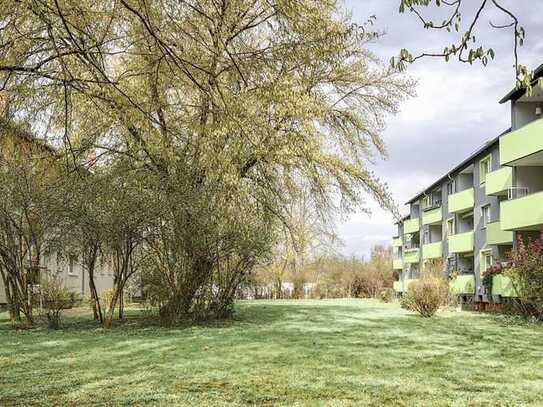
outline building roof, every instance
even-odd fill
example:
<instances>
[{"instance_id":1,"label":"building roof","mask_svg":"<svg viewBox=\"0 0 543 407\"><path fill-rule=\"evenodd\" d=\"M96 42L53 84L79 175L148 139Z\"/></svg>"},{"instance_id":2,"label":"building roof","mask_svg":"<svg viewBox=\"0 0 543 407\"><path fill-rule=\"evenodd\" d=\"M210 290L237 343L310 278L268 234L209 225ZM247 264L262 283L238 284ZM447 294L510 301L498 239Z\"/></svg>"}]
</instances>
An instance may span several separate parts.
<instances>
[{"instance_id":1,"label":"building roof","mask_svg":"<svg viewBox=\"0 0 543 407\"><path fill-rule=\"evenodd\" d=\"M484 143L481 147L476 150L469 156L438 179L433 183L427 187L420 191L405 204L409 204L418 199L422 196L428 191L434 188L440 184L446 179L453 174L459 171L468 164L491 147L492 147L498 143L501 136L511 131L511 129L509 128L494 138Z\"/></svg>"},{"instance_id":2,"label":"building roof","mask_svg":"<svg viewBox=\"0 0 543 407\"><path fill-rule=\"evenodd\" d=\"M525 94L525 89L521 88L517 88L515 87L498 102L502 104L511 100L515 101ZM535 84L539 78L543 77L543 64L540 64L534 71L533 84Z\"/></svg>"}]
</instances>

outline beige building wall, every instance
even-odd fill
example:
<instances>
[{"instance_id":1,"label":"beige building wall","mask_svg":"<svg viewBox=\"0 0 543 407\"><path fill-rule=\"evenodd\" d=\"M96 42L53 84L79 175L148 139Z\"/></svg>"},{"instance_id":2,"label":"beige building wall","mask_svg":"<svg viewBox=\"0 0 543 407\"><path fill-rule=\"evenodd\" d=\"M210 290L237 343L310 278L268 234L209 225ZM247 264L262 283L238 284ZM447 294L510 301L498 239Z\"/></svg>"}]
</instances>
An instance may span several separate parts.
<instances>
[{"instance_id":1,"label":"beige building wall","mask_svg":"<svg viewBox=\"0 0 543 407\"><path fill-rule=\"evenodd\" d=\"M90 291L88 281L88 274L84 271L82 266L74 259L70 261L58 259L54 257L44 257L43 264L47 272L56 274L64 283L67 288L72 292L86 297L90 297ZM95 276L95 283L99 294L105 290L113 287L113 274L111 268L106 264L99 264L96 265ZM4 283L0 277L0 304L5 304L6 302Z\"/></svg>"}]
</instances>

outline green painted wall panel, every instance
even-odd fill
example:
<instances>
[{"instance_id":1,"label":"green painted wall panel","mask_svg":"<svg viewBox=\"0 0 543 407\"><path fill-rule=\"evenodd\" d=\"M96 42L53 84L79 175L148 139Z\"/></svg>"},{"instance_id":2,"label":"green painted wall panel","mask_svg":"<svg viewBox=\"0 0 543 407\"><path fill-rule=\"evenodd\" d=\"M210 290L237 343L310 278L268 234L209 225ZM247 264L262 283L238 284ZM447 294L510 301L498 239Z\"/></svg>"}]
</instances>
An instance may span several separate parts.
<instances>
[{"instance_id":1,"label":"green painted wall panel","mask_svg":"<svg viewBox=\"0 0 543 407\"><path fill-rule=\"evenodd\" d=\"M500 169L486 174L485 191L487 195L507 195L507 191L512 185L512 167L504 167Z\"/></svg>"},{"instance_id":2,"label":"green painted wall panel","mask_svg":"<svg viewBox=\"0 0 543 407\"><path fill-rule=\"evenodd\" d=\"M419 249L409 249L404 251L403 258L404 263L409 264L415 263L419 263Z\"/></svg>"},{"instance_id":3,"label":"green painted wall panel","mask_svg":"<svg viewBox=\"0 0 543 407\"><path fill-rule=\"evenodd\" d=\"M409 219L405 221L404 222L403 228L404 234L409 234L414 233L419 231L420 227L420 219L418 218L412 218L414 219Z\"/></svg>"},{"instance_id":4,"label":"green painted wall panel","mask_svg":"<svg viewBox=\"0 0 543 407\"><path fill-rule=\"evenodd\" d=\"M461 253L470 252L474 250L474 231L463 233L449 236L448 243L449 253Z\"/></svg>"},{"instance_id":5,"label":"green painted wall panel","mask_svg":"<svg viewBox=\"0 0 543 407\"><path fill-rule=\"evenodd\" d=\"M464 274L456 277L450 280L449 284L449 288L452 293L457 295L466 294L475 294L475 278L474 274Z\"/></svg>"},{"instance_id":6,"label":"green painted wall panel","mask_svg":"<svg viewBox=\"0 0 543 407\"><path fill-rule=\"evenodd\" d=\"M524 197L506 201L502 201L500 205L501 227L504 230L539 230L543 224L543 192L538 192Z\"/></svg>"},{"instance_id":7,"label":"green painted wall panel","mask_svg":"<svg viewBox=\"0 0 543 407\"><path fill-rule=\"evenodd\" d=\"M443 254L443 251L442 242L434 242L436 243L432 243L424 245L423 244L422 253L423 259L428 259L441 258Z\"/></svg>"},{"instance_id":8,"label":"green painted wall panel","mask_svg":"<svg viewBox=\"0 0 543 407\"><path fill-rule=\"evenodd\" d=\"M543 119L539 119L534 121L533 121L517 130L506 134L500 137L500 164L505 165L514 161L538 152L543 150Z\"/></svg>"},{"instance_id":9,"label":"green painted wall panel","mask_svg":"<svg viewBox=\"0 0 543 407\"><path fill-rule=\"evenodd\" d=\"M452 213L465 211L474 208L474 188L469 188L469 189L450 195L448 199L448 210Z\"/></svg>"},{"instance_id":10,"label":"green painted wall panel","mask_svg":"<svg viewBox=\"0 0 543 407\"><path fill-rule=\"evenodd\" d=\"M437 223L440 223L442 220L442 208L440 207L432 210L426 211L423 212L422 220L422 224L425 225Z\"/></svg>"},{"instance_id":11,"label":"green painted wall panel","mask_svg":"<svg viewBox=\"0 0 543 407\"><path fill-rule=\"evenodd\" d=\"M492 286L492 295L500 295L504 297L515 297L517 296L513 287L512 281L509 277L502 275L497 275L493 277Z\"/></svg>"},{"instance_id":12,"label":"green painted wall panel","mask_svg":"<svg viewBox=\"0 0 543 407\"><path fill-rule=\"evenodd\" d=\"M513 242L513 231L504 231L501 227L501 222L497 222L489 223L486 227L486 238L487 244L493 245L497 244L501 245L512 244Z\"/></svg>"}]
</instances>

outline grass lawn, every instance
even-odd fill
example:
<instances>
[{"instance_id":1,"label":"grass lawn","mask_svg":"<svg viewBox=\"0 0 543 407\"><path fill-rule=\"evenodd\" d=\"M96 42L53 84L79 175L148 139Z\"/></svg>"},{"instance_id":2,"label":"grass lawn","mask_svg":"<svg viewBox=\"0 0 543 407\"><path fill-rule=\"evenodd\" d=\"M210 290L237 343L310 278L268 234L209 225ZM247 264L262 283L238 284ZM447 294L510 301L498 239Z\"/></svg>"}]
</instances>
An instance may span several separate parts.
<instances>
[{"instance_id":1,"label":"grass lawn","mask_svg":"<svg viewBox=\"0 0 543 407\"><path fill-rule=\"evenodd\" d=\"M506 318L474 313L444 313L433 319L423 319L403 310L396 304L384 304L377 301L376 300L260 301L239 303L235 321L185 328L167 329L145 324L136 310L130 313L128 322L109 331L97 327L78 311L72 311L62 331L52 331L42 328L19 332L11 329L5 314L0 314L0 405L165 405L219 406L224 405L440 405L543 405L543 326L524 324L506 324Z\"/></svg>"}]
</instances>

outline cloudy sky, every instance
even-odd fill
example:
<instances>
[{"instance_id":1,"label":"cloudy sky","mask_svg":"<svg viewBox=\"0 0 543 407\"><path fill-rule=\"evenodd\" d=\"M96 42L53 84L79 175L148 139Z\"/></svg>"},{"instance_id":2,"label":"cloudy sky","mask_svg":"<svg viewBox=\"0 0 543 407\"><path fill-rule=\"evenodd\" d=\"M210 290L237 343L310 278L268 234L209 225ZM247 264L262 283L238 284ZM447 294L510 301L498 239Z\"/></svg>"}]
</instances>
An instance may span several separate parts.
<instances>
[{"instance_id":1,"label":"cloudy sky","mask_svg":"<svg viewBox=\"0 0 543 407\"><path fill-rule=\"evenodd\" d=\"M403 213L407 213L407 208L403 204L412 196L459 162L485 142L509 127L509 105L499 105L497 101L514 86L513 53L513 39L511 31L490 29L488 22L505 23L506 19L496 14L488 13L484 18L476 36L496 51L496 59L486 67L479 64L471 66L459 63L433 59L422 59L409 67L408 73L418 80L417 96L402 104L400 114L388 118L384 138L388 147L389 159L377 163L374 170L389 186ZM445 33L437 33L424 30L414 15L398 13L399 0L345 0L346 6L352 13L353 20L361 23L373 15L377 16L376 27L387 34L371 47L386 62L402 48L407 48L414 54L418 51L440 51L453 40ZM367 255L374 244L388 244L395 232L392 217L370 201L366 205L372 209L372 216L357 212L338 225L338 232L345 245L342 250L345 255ZM534 68L543 62L543 27L541 16L543 0L511 0L501 2L509 6L519 18L527 33L526 43L520 50L521 63ZM463 14L463 20L473 15L467 9ZM470 0L471 6L481 2Z\"/></svg>"}]
</instances>

